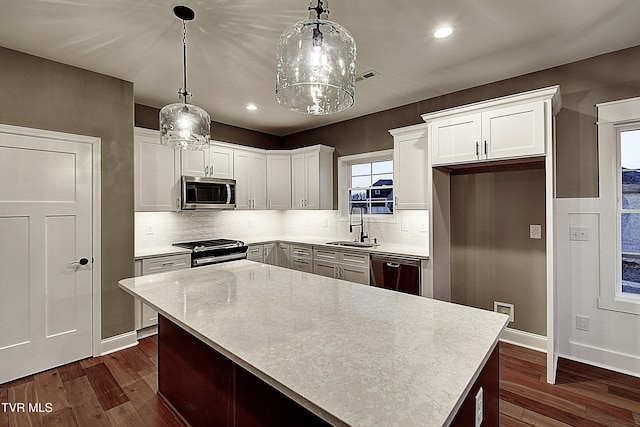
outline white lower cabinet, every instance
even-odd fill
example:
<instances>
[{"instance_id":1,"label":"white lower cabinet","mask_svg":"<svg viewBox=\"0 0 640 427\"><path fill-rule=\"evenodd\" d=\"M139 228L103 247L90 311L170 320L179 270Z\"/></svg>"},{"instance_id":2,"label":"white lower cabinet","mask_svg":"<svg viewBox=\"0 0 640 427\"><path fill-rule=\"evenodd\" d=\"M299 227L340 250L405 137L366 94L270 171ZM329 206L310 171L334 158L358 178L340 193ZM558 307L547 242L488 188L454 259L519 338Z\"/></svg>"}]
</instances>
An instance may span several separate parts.
<instances>
[{"instance_id":1,"label":"white lower cabinet","mask_svg":"<svg viewBox=\"0 0 640 427\"><path fill-rule=\"evenodd\" d=\"M136 277L168 271L189 268L191 262L189 253L181 255L175 255L141 259L135 261L135 275ZM157 311L147 305L136 299L134 307L135 312L134 317L135 329L139 330L151 327L157 325Z\"/></svg>"},{"instance_id":2,"label":"white lower cabinet","mask_svg":"<svg viewBox=\"0 0 640 427\"><path fill-rule=\"evenodd\" d=\"M278 265L278 249L277 251L278 243L265 243L263 246L264 259L264 263L271 265Z\"/></svg>"},{"instance_id":3,"label":"white lower cabinet","mask_svg":"<svg viewBox=\"0 0 640 427\"><path fill-rule=\"evenodd\" d=\"M346 252L329 249L314 248L314 273L322 276L331 277L362 284L369 285L369 257L368 253L356 253Z\"/></svg>"},{"instance_id":4,"label":"white lower cabinet","mask_svg":"<svg viewBox=\"0 0 640 427\"><path fill-rule=\"evenodd\" d=\"M275 247L275 249L277 252L276 258L278 266L286 268L291 268L291 263L290 244L286 242L278 242Z\"/></svg>"}]
</instances>

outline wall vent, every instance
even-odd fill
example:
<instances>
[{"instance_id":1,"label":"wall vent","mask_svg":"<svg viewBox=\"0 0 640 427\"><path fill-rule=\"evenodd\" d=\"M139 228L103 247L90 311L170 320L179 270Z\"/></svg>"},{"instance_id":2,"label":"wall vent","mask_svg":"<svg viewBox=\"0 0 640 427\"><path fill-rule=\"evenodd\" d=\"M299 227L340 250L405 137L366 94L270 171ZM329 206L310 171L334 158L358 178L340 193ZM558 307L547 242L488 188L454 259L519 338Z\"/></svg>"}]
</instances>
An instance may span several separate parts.
<instances>
[{"instance_id":1,"label":"wall vent","mask_svg":"<svg viewBox=\"0 0 640 427\"><path fill-rule=\"evenodd\" d=\"M363 80L372 78L378 75L379 74L377 71L373 70L370 70L356 76L356 80L354 81L358 82Z\"/></svg>"}]
</instances>

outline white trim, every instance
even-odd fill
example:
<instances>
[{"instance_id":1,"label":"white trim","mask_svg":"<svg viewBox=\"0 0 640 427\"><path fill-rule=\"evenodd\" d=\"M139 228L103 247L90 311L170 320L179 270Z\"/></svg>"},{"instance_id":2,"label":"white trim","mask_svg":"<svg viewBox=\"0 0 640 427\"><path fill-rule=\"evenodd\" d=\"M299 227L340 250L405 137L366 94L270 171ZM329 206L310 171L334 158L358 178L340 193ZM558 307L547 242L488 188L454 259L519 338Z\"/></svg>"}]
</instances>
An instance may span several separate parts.
<instances>
[{"instance_id":1,"label":"white trim","mask_svg":"<svg viewBox=\"0 0 640 427\"><path fill-rule=\"evenodd\" d=\"M574 356L562 354L560 356L567 359L591 365L640 378L640 357L635 355L612 351L601 347L591 346L571 341L569 341L571 352Z\"/></svg>"},{"instance_id":2,"label":"white trim","mask_svg":"<svg viewBox=\"0 0 640 427\"><path fill-rule=\"evenodd\" d=\"M101 139L96 137L73 134L47 130L0 124L0 132L10 134L43 138L57 140L91 144L92 148L92 220L93 224L92 235L92 251L94 260L92 270L92 347L94 356L100 353L101 325L101 163Z\"/></svg>"},{"instance_id":3,"label":"white trim","mask_svg":"<svg viewBox=\"0 0 640 427\"><path fill-rule=\"evenodd\" d=\"M547 338L543 336L527 332L509 328L507 327L503 332L501 336L500 341L545 353L547 352Z\"/></svg>"},{"instance_id":4,"label":"white trim","mask_svg":"<svg viewBox=\"0 0 640 427\"><path fill-rule=\"evenodd\" d=\"M136 330L125 333L101 340L100 343L100 350L99 354L94 356L101 356L121 350L135 346L138 344L137 333Z\"/></svg>"}]
</instances>

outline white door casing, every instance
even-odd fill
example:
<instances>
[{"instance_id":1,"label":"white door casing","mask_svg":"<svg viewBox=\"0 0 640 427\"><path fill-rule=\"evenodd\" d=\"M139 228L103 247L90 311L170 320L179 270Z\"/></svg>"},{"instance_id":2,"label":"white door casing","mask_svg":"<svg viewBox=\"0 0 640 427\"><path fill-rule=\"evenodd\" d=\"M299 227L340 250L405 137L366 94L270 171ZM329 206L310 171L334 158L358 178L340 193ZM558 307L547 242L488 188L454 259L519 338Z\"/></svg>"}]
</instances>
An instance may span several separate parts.
<instances>
[{"instance_id":1,"label":"white door casing","mask_svg":"<svg viewBox=\"0 0 640 427\"><path fill-rule=\"evenodd\" d=\"M0 295L0 383L91 356L93 352L95 328L93 317L96 302L93 297L97 279L92 261L97 255L95 241L99 232L94 220L96 179L94 173L99 154L99 139L2 125L0 129ZM86 257L88 263L69 264Z\"/></svg>"}]
</instances>

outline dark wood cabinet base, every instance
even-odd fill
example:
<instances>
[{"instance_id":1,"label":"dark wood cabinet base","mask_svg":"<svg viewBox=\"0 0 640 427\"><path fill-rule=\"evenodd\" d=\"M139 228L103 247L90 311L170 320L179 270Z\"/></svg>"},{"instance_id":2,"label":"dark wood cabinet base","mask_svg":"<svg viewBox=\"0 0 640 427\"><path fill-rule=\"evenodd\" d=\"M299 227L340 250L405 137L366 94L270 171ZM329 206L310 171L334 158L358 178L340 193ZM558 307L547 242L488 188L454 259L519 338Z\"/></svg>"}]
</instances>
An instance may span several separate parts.
<instances>
[{"instance_id":1,"label":"dark wood cabinet base","mask_svg":"<svg viewBox=\"0 0 640 427\"><path fill-rule=\"evenodd\" d=\"M289 398L164 317L159 316L158 343L158 391L178 413L193 427L208 426L329 426L326 422Z\"/></svg>"}]
</instances>

